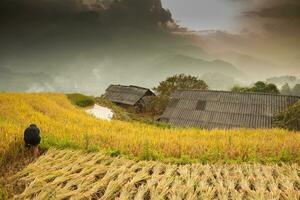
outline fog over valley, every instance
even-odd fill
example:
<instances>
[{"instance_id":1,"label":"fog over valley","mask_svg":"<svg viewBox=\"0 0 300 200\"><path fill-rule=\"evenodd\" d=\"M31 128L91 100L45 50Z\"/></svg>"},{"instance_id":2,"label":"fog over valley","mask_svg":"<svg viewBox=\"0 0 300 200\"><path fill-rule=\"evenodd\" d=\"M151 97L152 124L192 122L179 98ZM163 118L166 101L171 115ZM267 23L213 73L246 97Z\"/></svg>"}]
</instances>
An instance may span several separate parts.
<instances>
[{"instance_id":1,"label":"fog over valley","mask_svg":"<svg viewBox=\"0 0 300 200\"><path fill-rule=\"evenodd\" d=\"M44 91L77 92L96 95L102 94L109 84L137 85L152 88L161 81L172 75L182 73L197 76L206 81L211 89L228 90L235 85L247 85L259 80L265 80L272 77L281 77L284 81L277 81L280 87L290 79L281 76L292 75L296 77L295 81L291 84L299 83L300 71L299 63L300 59L299 39L300 11L300 5L298 1L291 0L281 1L268 1L269 5L255 0L247 1L238 1L222 0L222 6L229 7L233 5L236 16L229 16L224 27L215 22L215 27L194 24L202 17L199 23L204 20L205 16L198 16L187 23L184 17L186 13L178 11L178 1L142 0L124 0L118 1L107 0L0 0L0 91L18 91L37 92ZM225 12L220 17L228 16ZM244 27L245 21L250 26Z\"/></svg>"}]
</instances>

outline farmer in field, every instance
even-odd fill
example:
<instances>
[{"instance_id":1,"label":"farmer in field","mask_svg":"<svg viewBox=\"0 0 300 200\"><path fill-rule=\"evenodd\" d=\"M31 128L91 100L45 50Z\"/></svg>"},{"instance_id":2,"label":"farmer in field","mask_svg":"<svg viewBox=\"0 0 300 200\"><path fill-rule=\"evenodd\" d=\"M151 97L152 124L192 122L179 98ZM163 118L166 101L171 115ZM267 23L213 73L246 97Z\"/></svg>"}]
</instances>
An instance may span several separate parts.
<instances>
[{"instance_id":1,"label":"farmer in field","mask_svg":"<svg viewBox=\"0 0 300 200\"><path fill-rule=\"evenodd\" d=\"M40 143L41 139L40 134L40 130L35 124L31 124L24 132L24 138L25 146L33 149L34 156L37 157L38 157L40 153L39 154L39 149L38 147Z\"/></svg>"}]
</instances>

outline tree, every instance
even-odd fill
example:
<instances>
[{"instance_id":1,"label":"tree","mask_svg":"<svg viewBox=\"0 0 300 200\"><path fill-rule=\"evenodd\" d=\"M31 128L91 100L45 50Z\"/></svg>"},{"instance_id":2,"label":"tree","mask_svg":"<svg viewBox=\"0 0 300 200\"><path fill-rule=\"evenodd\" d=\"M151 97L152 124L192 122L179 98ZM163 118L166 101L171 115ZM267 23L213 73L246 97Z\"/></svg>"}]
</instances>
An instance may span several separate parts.
<instances>
[{"instance_id":1,"label":"tree","mask_svg":"<svg viewBox=\"0 0 300 200\"><path fill-rule=\"evenodd\" d=\"M276 85L271 83L269 83L268 85L267 83L265 90L262 92L276 94L280 94L280 92Z\"/></svg>"},{"instance_id":2,"label":"tree","mask_svg":"<svg viewBox=\"0 0 300 200\"><path fill-rule=\"evenodd\" d=\"M253 92L262 93L266 93L279 94L279 91L276 85L271 83L269 83L269 84L262 81L259 81L254 84L254 85L255 86L250 89Z\"/></svg>"},{"instance_id":3,"label":"tree","mask_svg":"<svg viewBox=\"0 0 300 200\"><path fill-rule=\"evenodd\" d=\"M159 96L165 96L170 97L172 93L173 93L177 90L184 89L200 89L204 90L208 89L208 85L205 82L205 81L198 79L198 77L182 74L178 74L180 75L175 75L166 79L165 81L160 82L159 86L154 88L154 90L157 94Z\"/></svg>"},{"instance_id":4,"label":"tree","mask_svg":"<svg viewBox=\"0 0 300 200\"><path fill-rule=\"evenodd\" d=\"M289 107L289 108L282 112L277 114L273 117L273 126L281 128L285 128L290 130L299 131L300 131L300 99L299 101Z\"/></svg>"},{"instance_id":5,"label":"tree","mask_svg":"<svg viewBox=\"0 0 300 200\"><path fill-rule=\"evenodd\" d=\"M278 94L280 93L276 85L271 83L269 83L269 84L262 81L259 81L255 83L253 87L242 87L236 86L231 89L231 91L236 92L248 92L263 93Z\"/></svg>"},{"instance_id":6,"label":"tree","mask_svg":"<svg viewBox=\"0 0 300 200\"><path fill-rule=\"evenodd\" d=\"M287 95L291 95L292 93L291 89L288 83L286 83L282 86L281 90L281 94Z\"/></svg>"},{"instance_id":7,"label":"tree","mask_svg":"<svg viewBox=\"0 0 300 200\"><path fill-rule=\"evenodd\" d=\"M234 86L231 90L233 92L250 92L249 88L245 87L243 87L236 85L238 86Z\"/></svg>"},{"instance_id":8,"label":"tree","mask_svg":"<svg viewBox=\"0 0 300 200\"><path fill-rule=\"evenodd\" d=\"M145 102L145 112L148 113L152 114L154 116L158 116L162 114L167 106L169 101L169 97L165 96L152 96L148 98L147 98Z\"/></svg>"},{"instance_id":9,"label":"tree","mask_svg":"<svg viewBox=\"0 0 300 200\"><path fill-rule=\"evenodd\" d=\"M300 96L300 84L297 84L293 87L292 91L292 95Z\"/></svg>"}]
</instances>

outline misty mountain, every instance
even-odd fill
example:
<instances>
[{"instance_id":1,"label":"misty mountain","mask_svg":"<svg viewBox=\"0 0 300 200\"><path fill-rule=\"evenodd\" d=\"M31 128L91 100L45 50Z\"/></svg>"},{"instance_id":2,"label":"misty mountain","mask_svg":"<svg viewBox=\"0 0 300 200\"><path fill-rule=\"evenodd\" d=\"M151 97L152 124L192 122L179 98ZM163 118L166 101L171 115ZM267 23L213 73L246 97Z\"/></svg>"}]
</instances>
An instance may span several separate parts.
<instances>
[{"instance_id":1,"label":"misty mountain","mask_svg":"<svg viewBox=\"0 0 300 200\"><path fill-rule=\"evenodd\" d=\"M205 32L195 32L194 34L190 34L187 36L194 39L196 45L201 46L203 50L220 59L231 63L236 66L240 70L247 74L249 79L254 81L261 80L271 76L278 76L285 74L289 71L289 74L299 74L298 65L300 61L299 52L299 48L295 49L296 43L291 40L294 38L274 38L270 36L268 37L255 33L247 31L238 34L234 34L222 31L207 31Z\"/></svg>"},{"instance_id":2,"label":"misty mountain","mask_svg":"<svg viewBox=\"0 0 300 200\"><path fill-rule=\"evenodd\" d=\"M109 84L128 84L139 85L152 88L169 76L180 73L184 73L199 76L204 74L217 72L227 75L239 77L243 75L237 68L228 62L218 60L204 49L195 45L193 40L187 37L173 34L175 25L170 12L162 7L160 0L142 0L100 1L85 1L67 0L2 0L0 4L0 33L0 67L3 71L1 77L1 90L34 91L32 90L43 91L82 92L90 94L101 94Z\"/></svg>"},{"instance_id":3,"label":"misty mountain","mask_svg":"<svg viewBox=\"0 0 300 200\"><path fill-rule=\"evenodd\" d=\"M49 75L42 73L22 73L14 72L6 68L0 67L0 91L18 91L16 92L25 91L54 91L53 84L53 80Z\"/></svg>"},{"instance_id":4,"label":"misty mountain","mask_svg":"<svg viewBox=\"0 0 300 200\"><path fill-rule=\"evenodd\" d=\"M172 75L172 71L174 71L178 73L185 73L192 74L198 76L200 76L206 73L213 72L217 73L222 73L226 75L241 77L244 75L236 68L236 67L229 63L221 60L208 61L201 59L194 58L186 55L171 55L173 56L165 57L159 61L158 62L158 63L154 65L153 69L154 69L160 72L160 74L165 75L163 76L168 76Z\"/></svg>"},{"instance_id":5,"label":"misty mountain","mask_svg":"<svg viewBox=\"0 0 300 200\"><path fill-rule=\"evenodd\" d=\"M175 55L183 55L188 56L192 58L201 59L209 61L216 59L216 57L212 55L207 52L202 48L198 46L191 44L189 45L190 42L184 41L185 43L181 44L183 45L179 45L176 47L172 48L172 54Z\"/></svg>"},{"instance_id":6,"label":"misty mountain","mask_svg":"<svg viewBox=\"0 0 300 200\"><path fill-rule=\"evenodd\" d=\"M275 75L281 73L280 67L275 64L265 60L257 58L253 56L239 53L238 52L230 51L226 51L215 55L217 56L221 59L223 59L239 67L240 70L247 74L250 79L262 80L264 79L271 74ZM259 74L256 72L260 72Z\"/></svg>"},{"instance_id":7,"label":"misty mountain","mask_svg":"<svg viewBox=\"0 0 300 200\"><path fill-rule=\"evenodd\" d=\"M205 81L208 85L210 89L219 90L230 90L234 86L240 83L231 76L222 74L222 73L217 72L215 73L207 73L201 76L200 78Z\"/></svg>"},{"instance_id":8,"label":"misty mountain","mask_svg":"<svg viewBox=\"0 0 300 200\"><path fill-rule=\"evenodd\" d=\"M297 84L300 84L300 78L298 78L295 76L289 76L287 75L285 76L271 77L265 80L269 83L272 83L278 86L278 87L282 87L283 85L287 84L292 87L293 87Z\"/></svg>"}]
</instances>

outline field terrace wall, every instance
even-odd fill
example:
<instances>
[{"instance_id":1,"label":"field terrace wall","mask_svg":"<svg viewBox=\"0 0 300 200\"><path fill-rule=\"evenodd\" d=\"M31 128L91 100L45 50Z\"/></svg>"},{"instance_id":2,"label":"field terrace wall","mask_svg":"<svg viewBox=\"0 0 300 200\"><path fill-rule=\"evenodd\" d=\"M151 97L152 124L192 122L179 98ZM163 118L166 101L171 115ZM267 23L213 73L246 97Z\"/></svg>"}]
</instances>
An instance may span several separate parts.
<instances>
[{"instance_id":1,"label":"field terrace wall","mask_svg":"<svg viewBox=\"0 0 300 200\"><path fill-rule=\"evenodd\" d=\"M149 89L137 86L129 85L131 86L117 85L110 85L106 90L104 97L114 103L127 109L133 109L137 111L142 111L144 108L145 104L144 99L148 97L155 96L155 94Z\"/></svg>"},{"instance_id":2,"label":"field terrace wall","mask_svg":"<svg viewBox=\"0 0 300 200\"><path fill-rule=\"evenodd\" d=\"M208 129L213 129L217 128L221 129L242 128L272 128L272 119L273 115L286 109L290 105L294 103L300 99L300 97L294 96L277 95L253 93L239 93L220 91L198 90L178 90L173 94L167 107L160 119L160 121L168 123L175 126L184 127L194 127Z\"/></svg>"}]
</instances>

